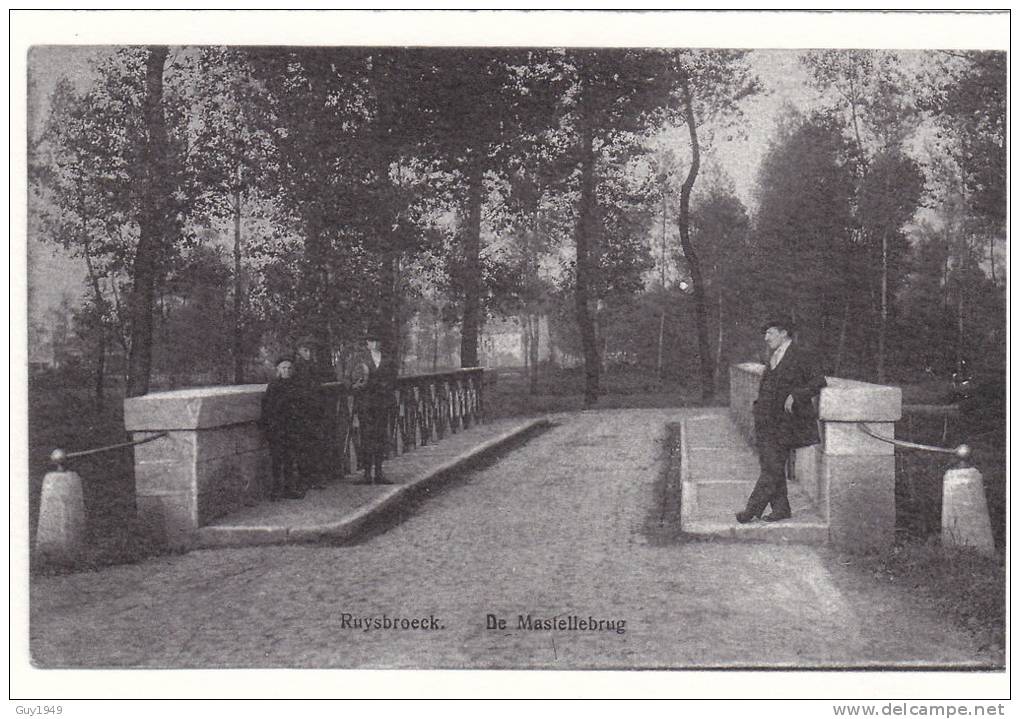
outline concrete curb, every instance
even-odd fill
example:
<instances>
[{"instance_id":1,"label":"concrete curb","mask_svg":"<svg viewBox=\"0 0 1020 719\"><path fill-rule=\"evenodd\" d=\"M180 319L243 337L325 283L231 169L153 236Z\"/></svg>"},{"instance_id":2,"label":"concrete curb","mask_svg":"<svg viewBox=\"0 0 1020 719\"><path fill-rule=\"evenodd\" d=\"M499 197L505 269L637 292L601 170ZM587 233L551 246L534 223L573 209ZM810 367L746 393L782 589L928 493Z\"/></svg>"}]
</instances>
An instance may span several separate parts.
<instances>
[{"instance_id":1,"label":"concrete curb","mask_svg":"<svg viewBox=\"0 0 1020 719\"><path fill-rule=\"evenodd\" d=\"M395 486L335 522L302 526L238 527L210 526L198 528L192 548L201 549L326 541L341 542L352 541L369 528L372 520L392 510L431 487L436 486L454 474L498 451L512 443L549 426L551 422L546 418L527 421L512 427L501 434L427 471L410 482Z\"/></svg>"}]
</instances>

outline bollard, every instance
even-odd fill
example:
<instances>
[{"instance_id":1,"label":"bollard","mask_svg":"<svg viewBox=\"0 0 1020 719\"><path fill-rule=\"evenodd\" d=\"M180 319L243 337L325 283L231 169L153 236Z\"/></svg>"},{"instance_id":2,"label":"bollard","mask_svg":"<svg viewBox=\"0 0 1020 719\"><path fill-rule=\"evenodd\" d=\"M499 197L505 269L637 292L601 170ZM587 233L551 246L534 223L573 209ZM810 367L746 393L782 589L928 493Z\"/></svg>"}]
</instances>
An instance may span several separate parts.
<instances>
[{"instance_id":1,"label":"bollard","mask_svg":"<svg viewBox=\"0 0 1020 719\"><path fill-rule=\"evenodd\" d=\"M947 471L944 476L942 518L942 543L946 545L971 547L983 555L994 556L995 550L982 477L977 468L954 468Z\"/></svg>"},{"instance_id":2,"label":"bollard","mask_svg":"<svg viewBox=\"0 0 1020 719\"><path fill-rule=\"evenodd\" d=\"M81 478L73 471L47 472L43 481L36 537L36 550L38 555L52 561L64 563L72 563L81 556L84 547L85 527L85 514Z\"/></svg>"}]
</instances>

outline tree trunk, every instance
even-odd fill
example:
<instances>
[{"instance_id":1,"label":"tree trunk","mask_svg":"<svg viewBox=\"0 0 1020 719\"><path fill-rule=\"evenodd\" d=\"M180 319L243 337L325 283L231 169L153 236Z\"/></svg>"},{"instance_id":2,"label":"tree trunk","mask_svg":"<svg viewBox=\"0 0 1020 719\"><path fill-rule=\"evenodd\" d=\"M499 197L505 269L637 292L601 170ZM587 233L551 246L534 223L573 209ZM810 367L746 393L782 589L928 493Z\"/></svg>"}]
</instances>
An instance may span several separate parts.
<instances>
[{"instance_id":1,"label":"tree trunk","mask_svg":"<svg viewBox=\"0 0 1020 719\"><path fill-rule=\"evenodd\" d=\"M400 371L400 329L398 285L400 273L400 257L397 249L391 249L384 254L382 271L383 295L382 318L379 336L382 357L380 369L389 381L395 381ZM392 237L388 240L392 244Z\"/></svg>"},{"instance_id":2,"label":"tree trunk","mask_svg":"<svg viewBox=\"0 0 1020 719\"><path fill-rule=\"evenodd\" d=\"M724 334L724 307L723 294L720 290L718 294L718 328L717 339L716 362L716 377L724 370L722 362L723 358Z\"/></svg>"},{"instance_id":3,"label":"tree trunk","mask_svg":"<svg viewBox=\"0 0 1020 719\"><path fill-rule=\"evenodd\" d=\"M599 397L600 361L593 316L590 308L592 275L591 260L591 245L594 238L595 160L593 144L593 129L590 125L590 120L584 107L587 101L582 97L581 170L580 203L575 237L576 243L576 273L575 308L581 337L585 368L584 406L588 408L595 405ZM582 85L582 93L587 92Z\"/></svg>"},{"instance_id":4,"label":"tree trunk","mask_svg":"<svg viewBox=\"0 0 1020 719\"><path fill-rule=\"evenodd\" d=\"M665 311L665 298L661 310L658 337L657 370L658 377L661 384L664 380L663 373L663 347L664 343Z\"/></svg>"},{"instance_id":5,"label":"tree trunk","mask_svg":"<svg viewBox=\"0 0 1020 719\"><path fill-rule=\"evenodd\" d=\"M92 258L91 245L89 238L84 203L82 203L81 215L83 228L83 252L87 270L87 274L94 294L94 302L98 319L96 330L96 350L94 395L97 409L103 409L105 398L105 366L107 346L107 336L105 324L106 304Z\"/></svg>"},{"instance_id":6,"label":"tree trunk","mask_svg":"<svg viewBox=\"0 0 1020 719\"><path fill-rule=\"evenodd\" d=\"M233 289L234 333L233 351L234 367L234 384L244 384L243 334L242 329L242 294L241 261L242 257L241 218L241 195L240 186L235 186L233 215L234 223L234 285Z\"/></svg>"},{"instance_id":7,"label":"tree trunk","mask_svg":"<svg viewBox=\"0 0 1020 719\"><path fill-rule=\"evenodd\" d=\"M882 259L880 319L878 337L877 368L877 383L885 383L885 357L888 310L888 246L887 233L883 232L882 239Z\"/></svg>"},{"instance_id":8,"label":"tree trunk","mask_svg":"<svg viewBox=\"0 0 1020 719\"><path fill-rule=\"evenodd\" d=\"M839 336L834 364L834 374L838 376L840 372L843 356L845 349L850 309L850 304L848 299L844 304L844 311L841 323Z\"/></svg>"},{"instance_id":9,"label":"tree trunk","mask_svg":"<svg viewBox=\"0 0 1020 719\"><path fill-rule=\"evenodd\" d=\"M657 353L657 372L660 383L664 382L663 371L663 349L665 320L668 297L666 291L665 263L666 245L667 201L667 188L664 182L663 191L660 257L660 280L662 295L662 301Z\"/></svg>"},{"instance_id":10,"label":"tree trunk","mask_svg":"<svg viewBox=\"0 0 1020 719\"><path fill-rule=\"evenodd\" d=\"M529 332L529 348L530 382L529 386L530 394L534 395L538 394L539 365L539 332L540 318L536 315L528 314Z\"/></svg>"},{"instance_id":11,"label":"tree trunk","mask_svg":"<svg viewBox=\"0 0 1020 719\"><path fill-rule=\"evenodd\" d=\"M530 354L529 351L530 329L528 325L528 318L527 314L523 314L518 318L521 326L520 342L522 366L527 373Z\"/></svg>"},{"instance_id":12,"label":"tree trunk","mask_svg":"<svg viewBox=\"0 0 1020 719\"><path fill-rule=\"evenodd\" d=\"M436 372L438 369L439 341L440 343L438 310L433 309L433 340L432 372Z\"/></svg>"},{"instance_id":13,"label":"tree trunk","mask_svg":"<svg viewBox=\"0 0 1020 719\"><path fill-rule=\"evenodd\" d=\"M482 159L480 153L472 152L468 159L468 200L467 225L464 237L464 310L461 337L461 367L478 367L478 347L479 329L481 322L481 289L480 242L482 201L484 188L483 184Z\"/></svg>"},{"instance_id":14,"label":"tree trunk","mask_svg":"<svg viewBox=\"0 0 1020 719\"><path fill-rule=\"evenodd\" d=\"M956 367L960 368L964 357L964 283L961 277L959 284L958 296L957 329Z\"/></svg>"},{"instance_id":15,"label":"tree trunk","mask_svg":"<svg viewBox=\"0 0 1020 719\"><path fill-rule=\"evenodd\" d=\"M105 370L107 349L107 343L105 331L100 330L98 334L96 345L96 357L94 383L94 389L96 406L97 410L103 410L105 403Z\"/></svg>"},{"instance_id":16,"label":"tree trunk","mask_svg":"<svg viewBox=\"0 0 1020 719\"><path fill-rule=\"evenodd\" d=\"M131 301L131 339L127 396L145 395L149 389L152 358L153 316L156 284L160 270L160 260L165 242L167 197L169 193L166 160L168 141L162 104L163 88L163 71L169 48L162 46L154 46L149 49L146 65L146 92L144 102L144 115L148 135L143 152L144 158L141 182L141 210L139 214L140 236L133 263L133 291Z\"/></svg>"},{"instance_id":17,"label":"tree trunk","mask_svg":"<svg viewBox=\"0 0 1020 719\"><path fill-rule=\"evenodd\" d=\"M691 165L687 176L682 184L678 222L681 244L690 271L695 308L696 328L701 375L702 400L706 405L714 399L714 369L710 349L708 334L707 311L704 283L699 261L693 247L690 236L690 197L700 166L700 152L693 106L693 100L688 78L684 76L681 81L684 117L689 130L691 150Z\"/></svg>"},{"instance_id":18,"label":"tree trunk","mask_svg":"<svg viewBox=\"0 0 1020 719\"><path fill-rule=\"evenodd\" d=\"M995 255L994 251L995 243L995 237L990 234L989 237L989 252L990 274L990 278L993 284L997 284L995 265Z\"/></svg>"}]
</instances>

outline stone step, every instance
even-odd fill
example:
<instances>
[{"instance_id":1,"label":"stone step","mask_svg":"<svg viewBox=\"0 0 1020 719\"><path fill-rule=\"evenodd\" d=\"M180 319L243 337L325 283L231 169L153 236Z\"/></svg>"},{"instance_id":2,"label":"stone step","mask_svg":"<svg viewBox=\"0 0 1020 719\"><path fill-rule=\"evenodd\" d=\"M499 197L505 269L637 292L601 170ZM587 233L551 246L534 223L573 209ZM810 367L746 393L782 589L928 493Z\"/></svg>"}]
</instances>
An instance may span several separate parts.
<instances>
[{"instance_id":1,"label":"stone step","mask_svg":"<svg viewBox=\"0 0 1020 719\"><path fill-rule=\"evenodd\" d=\"M702 538L713 538L768 542L770 543L823 544L828 542L828 524L816 515L804 515L799 518L796 514L791 519L773 523L758 521L740 525L733 517L729 522L707 519L690 521L684 528L684 533Z\"/></svg>"},{"instance_id":2,"label":"stone step","mask_svg":"<svg viewBox=\"0 0 1020 719\"><path fill-rule=\"evenodd\" d=\"M733 443L736 431L728 417L716 415L688 420L682 428L681 466L681 530L687 534L700 537L783 543L825 544L829 539L829 529L825 512L820 509L798 481L788 482L788 491L793 517L782 522L770 523L759 521L741 525L736 521L735 513L743 508L756 482L759 470L756 456L746 443ZM712 442L711 431L719 431L721 440Z\"/></svg>"},{"instance_id":3,"label":"stone step","mask_svg":"<svg viewBox=\"0 0 1020 719\"><path fill-rule=\"evenodd\" d=\"M695 514L707 516L732 514L735 510L743 507L754 484L745 480L731 480L729 481L698 481L688 482L685 489L694 496L685 497L682 501L690 501L696 509Z\"/></svg>"}]
</instances>

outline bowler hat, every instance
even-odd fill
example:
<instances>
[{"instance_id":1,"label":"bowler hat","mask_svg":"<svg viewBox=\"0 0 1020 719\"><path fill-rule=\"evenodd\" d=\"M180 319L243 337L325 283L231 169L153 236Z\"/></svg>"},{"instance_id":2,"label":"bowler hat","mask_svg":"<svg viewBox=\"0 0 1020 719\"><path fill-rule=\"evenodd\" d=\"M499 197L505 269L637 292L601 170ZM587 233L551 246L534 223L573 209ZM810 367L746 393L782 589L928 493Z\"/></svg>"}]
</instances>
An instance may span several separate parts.
<instances>
[{"instance_id":1,"label":"bowler hat","mask_svg":"<svg viewBox=\"0 0 1020 719\"><path fill-rule=\"evenodd\" d=\"M785 315L774 315L761 325L761 332L764 333L770 328L774 327L780 330L785 330L789 335L793 335L795 331L795 326L791 318Z\"/></svg>"}]
</instances>

